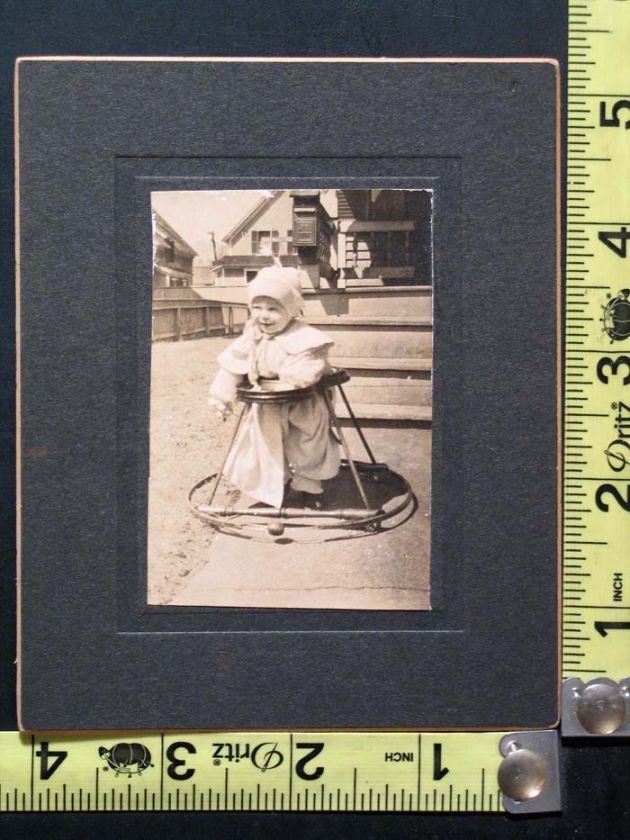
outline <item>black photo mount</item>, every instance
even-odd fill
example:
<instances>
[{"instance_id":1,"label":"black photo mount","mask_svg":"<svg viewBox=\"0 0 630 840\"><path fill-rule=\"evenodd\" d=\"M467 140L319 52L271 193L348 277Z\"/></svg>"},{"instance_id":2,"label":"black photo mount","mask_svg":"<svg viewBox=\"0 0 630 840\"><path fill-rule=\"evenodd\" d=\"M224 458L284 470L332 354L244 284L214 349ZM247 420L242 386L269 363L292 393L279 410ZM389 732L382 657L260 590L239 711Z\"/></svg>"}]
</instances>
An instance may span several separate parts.
<instances>
[{"instance_id":1,"label":"black photo mount","mask_svg":"<svg viewBox=\"0 0 630 840\"><path fill-rule=\"evenodd\" d=\"M557 658L557 426L558 72L555 62L275 61L24 60L18 67L19 344L21 363L19 725L31 729L352 728L529 728L553 725L557 718L558 687ZM434 190L435 360L432 486L431 611L423 613L146 607L146 529L151 282L150 191L160 189L196 189L365 187L375 185ZM295 120L295 101L308 102L309 120ZM163 120L159 102L170 102L178 123Z\"/></svg>"}]
</instances>

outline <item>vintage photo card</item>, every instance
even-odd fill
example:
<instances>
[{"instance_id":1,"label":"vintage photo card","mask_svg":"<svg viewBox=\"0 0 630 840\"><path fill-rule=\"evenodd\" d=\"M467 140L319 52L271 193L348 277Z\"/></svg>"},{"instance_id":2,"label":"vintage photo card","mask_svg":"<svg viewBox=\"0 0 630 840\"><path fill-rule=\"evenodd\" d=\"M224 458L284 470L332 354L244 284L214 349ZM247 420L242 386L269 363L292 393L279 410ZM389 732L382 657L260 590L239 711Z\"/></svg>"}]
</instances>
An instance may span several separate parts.
<instances>
[{"instance_id":1,"label":"vintage photo card","mask_svg":"<svg viewBox=\"0 0 630 840\"><path fill-rule=\"evenodd\" d=\"M153 266L148 547L148 602L160 605L402 610L429 608L430 482L431 469L432 237L430 189L301 189L152 192Z\"/></svg>"},{"instance_id":2,"label":"vintage photo card","mask_svg":"<svg viewBox=\"0 0 630 840\"><path fill-rule=\"evenodd\" d=\"M16 85L18 276L18 709L23 729L523 729L554 725L558 704L558 387L559 169L558 68L553 61L200 59L28 59L18 62Z\"/></svg>"}]
</instances>

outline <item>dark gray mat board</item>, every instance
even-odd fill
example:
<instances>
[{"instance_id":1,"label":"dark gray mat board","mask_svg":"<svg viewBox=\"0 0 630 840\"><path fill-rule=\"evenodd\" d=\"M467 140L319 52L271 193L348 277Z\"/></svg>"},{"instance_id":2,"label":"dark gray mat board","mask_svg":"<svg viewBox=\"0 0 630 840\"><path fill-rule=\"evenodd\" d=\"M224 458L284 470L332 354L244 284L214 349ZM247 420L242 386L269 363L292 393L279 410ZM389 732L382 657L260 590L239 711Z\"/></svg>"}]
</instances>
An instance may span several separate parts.
<instances>
[{"instance_id":1,"label":"dark gray mat board","mask_svg":"<svg viewBox=\"0 0 630 840\"><path fill-rule=\"evenodd\" d=\"M105 728L440 727L514 728L552 725L557 717L557 340L556 336L557 162L557 68L552 62L443 63L115 62L27 61L19 69L19 178L21 334L21 725L41 729ZM415 614L146 608L143 599L145 570L150 271L142 272L151 189L265 187L274 177L294 186L360 185L435 186L435 347L432 570L433 611Z\"/></svg>"}]
</instances>

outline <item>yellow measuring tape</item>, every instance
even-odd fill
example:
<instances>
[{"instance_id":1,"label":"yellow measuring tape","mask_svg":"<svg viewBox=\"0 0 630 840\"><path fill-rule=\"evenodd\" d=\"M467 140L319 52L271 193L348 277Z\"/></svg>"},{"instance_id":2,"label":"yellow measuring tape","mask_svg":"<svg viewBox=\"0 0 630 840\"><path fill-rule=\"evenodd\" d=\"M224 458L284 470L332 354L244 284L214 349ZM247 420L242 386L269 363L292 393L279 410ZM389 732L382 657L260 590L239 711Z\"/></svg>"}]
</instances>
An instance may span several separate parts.
<instances>
[{"instance_id":1,"label":"yellow measuring tape","mask_svg":"<svg viewBox=\"0 0 630 840\"><path fill-rule=\"evenodd\" d=\"M563 677L587 680L604 676L618 682L630 676L630 0L570 0L569 7L568 138L567 169L566 290L563 627Z\"/></svg>"},{"instance_id":2,"label":"yellow measuring tape","mask_svg":"<svg viewBox=\"0 0 630 840\"><path fill-rule=\"evenodd\" d=\"M269 733L139 733L84 735L0 733L0 811L124 811L173 810L230 811L254 810L299 811L503 811L497 776L502 757L499 746L503 733Z\"/></svg>"},{"instance_id":3,"label":"yellow measuring tape","mask_svg":"<svg viewBox=\"0 0 630 840\"><path fill-rule=\"evenodd\" d=\"M569 7L567 242L566 289L563 628L563 678L609 677L617 682L630 676L630 214L630 0L570 0ZM504 733L320 733L105 733L94 735L0 733L0 811L96 811L196 810L211 811L501 811L506 806L497 782L499 769L505 765Z\"/></svg>"}]
</instances>

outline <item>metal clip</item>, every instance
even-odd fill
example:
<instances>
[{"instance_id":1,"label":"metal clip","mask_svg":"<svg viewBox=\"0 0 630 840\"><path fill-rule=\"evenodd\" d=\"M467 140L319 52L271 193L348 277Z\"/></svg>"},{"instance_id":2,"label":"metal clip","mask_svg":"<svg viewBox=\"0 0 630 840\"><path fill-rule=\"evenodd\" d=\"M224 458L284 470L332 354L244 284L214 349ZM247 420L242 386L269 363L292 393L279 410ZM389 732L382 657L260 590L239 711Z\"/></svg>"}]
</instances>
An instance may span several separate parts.
<instances>
[{"instance_id":1,"label":"metal clip","mask_svg":"<svg viewBox=\"0 0 630 840\"><path fill-rule=\"evenodd\" d=\"M527 814L559 811L561 802L559 776L558 733L554 730L509 733L501 739L499 749L504 758L499 767L498 774L498 783L503 795L503 805L507 812L515 814Z\"/></svg>"},{"instance_id":2,"label":"metal clip","mask_svg":"<svg viewBox=\"0 0 630 840\"><path fill-rule=\"evenodd\" d=\"M586 683L579 678L570 678L564 682L562 698L562 718L561 727L563 737L630 737L630 678L626 678L618 683L608 678L594 678Z\"/></svg>"}]
</instances>

